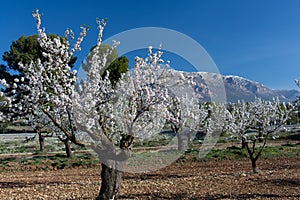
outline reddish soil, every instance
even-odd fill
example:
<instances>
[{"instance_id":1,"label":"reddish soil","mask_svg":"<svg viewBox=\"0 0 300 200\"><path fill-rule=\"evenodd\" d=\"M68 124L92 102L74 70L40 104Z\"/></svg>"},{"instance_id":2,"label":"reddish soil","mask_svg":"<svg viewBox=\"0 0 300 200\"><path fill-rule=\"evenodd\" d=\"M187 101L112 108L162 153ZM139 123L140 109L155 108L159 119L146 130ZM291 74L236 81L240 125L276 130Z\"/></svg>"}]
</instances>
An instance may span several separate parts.
<instances>
[{"instance_id":1,"label":"reddish soil","mask_svg":"<svg viewBox=\"0 0 300 200\"><path fill-rule=\"evenodd\" d=\"M144 174L125 174L122 184L121 195L121 199L229 199L300 199L300 156L296 157L290 158L283 157L279 158L262 159L258 161L258 165L261 171L259 174L251 174L250 163L247 159L232 161L228 160L200 162L184 161L175 163L168 167L157 171ZM5 171L0 173L0 199L95 199L99 190L100 184L99 179L100 169L100 165L92 168L74 168L59 170L37 171L29 170L22 170Z\"/></svg>"}]
</instances>

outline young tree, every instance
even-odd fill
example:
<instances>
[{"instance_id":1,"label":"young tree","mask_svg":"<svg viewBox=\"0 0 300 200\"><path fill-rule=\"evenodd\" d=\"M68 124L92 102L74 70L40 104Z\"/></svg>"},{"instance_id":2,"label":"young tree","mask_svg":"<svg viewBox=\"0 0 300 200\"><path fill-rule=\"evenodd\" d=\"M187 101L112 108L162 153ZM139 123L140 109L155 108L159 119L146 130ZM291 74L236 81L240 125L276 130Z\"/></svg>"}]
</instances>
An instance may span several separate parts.
<instances>
[{"instance_id":1,"label":"young tree","mask_svg":"<svg viewBox=\"0 0 300 200\"><path fill-rule=\"evenodd\" d=\"M255 128L253 126L252 118L250 116L250 112L248 112L249 107L248 106L249 103L246 103L242 101L238 101L236 104L230 104L229 107L230 112L234 115L234 132L242 134L241 135L241 137L236 138L239 139L241 139L242 146L241 147L242 149L246 148L246 138L242 136L247 134L247 130L248 132L251 128Z\"/></svg>"},{"instance_id":2,"label":"young tree","mask_svg":"<svg viewBox=\"0 0 300 200\"><path fill-rule=\"evenodd\" d=\"M265 101L261 99L256 98L254 102L239 102L233 106L232 115L232 120L230 126L230 131L235 137L240 138L245 141L245 145L247 150L248 155L251 161L253 173L258 173L257 165L256 163L260 156L267 143L267 140L270 139L270 136L275 139L276 133L279 128L287 122L293 109L293 106L289 104L287 105L284 103L280 103L278 99L274 99L273 101ZM256 130L256 134L248 134L247 131L248 129ZM262 144L257 147L257 143L262 140Z\"/></svg>"}]
</instances>

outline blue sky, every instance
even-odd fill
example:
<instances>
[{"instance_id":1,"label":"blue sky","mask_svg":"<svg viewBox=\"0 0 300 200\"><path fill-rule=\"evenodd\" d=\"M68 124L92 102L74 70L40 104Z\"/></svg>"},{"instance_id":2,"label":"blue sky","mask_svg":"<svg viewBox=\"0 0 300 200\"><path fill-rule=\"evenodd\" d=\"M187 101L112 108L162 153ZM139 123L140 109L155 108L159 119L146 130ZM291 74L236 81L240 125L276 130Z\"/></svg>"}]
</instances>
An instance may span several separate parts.
<instances>
[{"instance_id":1,"label":"blue sky","mask_svg":"<svg viewBox=\"0 0 300 200\"><path fill-rule=\"evenodd\" d=\"M221 73L227 75L238 75L261 83L273 89L297 89L293 79L300 77L300 1L296 0L196 0L175 1L161 0L144 1L140 0L115 1L87 0L83 1L75 0L70 1L46 0L11 0L1 2L1 13L0 24L2 28L0 32L0 55L9 50L12 41L17 39L22 35L29 35L36 34L35 22L30 13L37 8L43 13L42 26L46 28L47 32L63 34L66 28L71 28L78 36L82 23L92 26L82 46L82 52L78 53L78 65L93 44L95 44L97 35L95 17L108 18L108 24L105 30L104 39L120 32L139 27L162 27L175 30L188 35L202 45L216 63Z\"/></svg>"}]
</instances>

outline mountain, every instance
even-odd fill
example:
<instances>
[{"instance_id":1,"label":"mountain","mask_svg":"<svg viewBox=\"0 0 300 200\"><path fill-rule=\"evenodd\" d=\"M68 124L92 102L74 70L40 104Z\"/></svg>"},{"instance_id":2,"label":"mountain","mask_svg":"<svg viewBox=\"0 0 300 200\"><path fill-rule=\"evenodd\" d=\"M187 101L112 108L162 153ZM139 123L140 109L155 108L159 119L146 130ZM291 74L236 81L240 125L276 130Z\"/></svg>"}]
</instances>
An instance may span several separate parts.
<instances>
[{"instance_id":1,"label":"mountain","mask_svg":"<svg viewBox=\"0 0 300 200\"><path fill-rule=\"evenodd\" d=\"M184 72L185 76L191 76L196 83L196 87L197 95L202 101L209 101L213 98L217 97L218 95L222 94L222 84L224 84L225 92L226 92L227 102L236 102L239 100L243 100L247 102L252 101L257 97L266 100L271 100L275 97L278 97L281 101L290 102L295 101L298 95L300 97L300 92L297 90L274 90L267 87L257 82L252 81L238 76L224 76L219 74L204 72Z\"/></svg>"}]
</instances>

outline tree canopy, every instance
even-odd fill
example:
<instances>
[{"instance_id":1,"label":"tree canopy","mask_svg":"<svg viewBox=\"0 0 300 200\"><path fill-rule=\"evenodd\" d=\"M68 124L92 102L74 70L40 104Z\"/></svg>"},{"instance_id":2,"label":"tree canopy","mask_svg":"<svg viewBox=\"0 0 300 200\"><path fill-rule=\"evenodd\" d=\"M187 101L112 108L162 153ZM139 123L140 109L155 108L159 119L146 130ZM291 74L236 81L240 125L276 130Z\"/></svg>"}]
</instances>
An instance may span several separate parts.
<instances>
[{"instance_id":1,"label":"tree canopy","mask_svg":"<svg viewBox=\"0 0 300 200\"><path fill-rule=\"evenodd\" d=\"M114 86L121 77L121 75L127 72L128 70L128 62L129 62L126 56L118 57L118 54L116 49L112 49L110 53L108 55L107 53L111 48L110 46L105 44L101 44L97 49L97 51L94 50L96 46L92 47L89 54L86 59L88 63L84 63L83 62L82 67L85 71L89 71L91 66L90 67L92 57L96 54L100 57L106 56L106 62L105 66L101 72L100 73L102 74L102 78L103 78L107 75L107 71L109 74L109 78L113 86Z\"/></svg>"},{"instance_id":2,"label":"tree canopy","mask_svg":"<svg viewBox=\"0 0 300 200\"><path fill-rule=\"evenodd\" d=\"M3 61L5 61L7 65L0 65L0 80L3 79L5 80L7 84L11 84L15 83L16 85L12 87L5 88L6 95L11 96L15 96L16 102L23 98L26 94L18 87L19 83L14 80L21 80L22 76L24 80L24 69L21 65L29 65L33 62L33 65L37 65L38 61L45 62L48 58L43 55L43 50L38 41L38 34L28 36L23 35L15 41L13 41L10 47L9 51L4 52L2 57ZM54 34L49 34L49 39L59 38L61 42L66 39L58 35ZM77 58L72 56L68 64L72 69ZM23 114L26 115L26 113Z\"/></svg>"},{"instance_id":3,"label":"tree canopy","mask_svg":"<svg viewBox=\"0 0 300 200\"><path fill-rule=\"evenodd\" d=\"M36 35L27 36L27 37L23 35L18 39L17 40L12 42L11 46L9 51L4 52L2 59L7 63L7 67L5 69L6 71L11 70L15 70L20 73L22 73L22 69L20 68L19 63L26 64L30 64L32 60L34 62L40 59L43 61L46 59L42 54L42 49L37 39L38 39L38 35L34 34ZM74 57L70 60L69 64L72 68L73 67L75 62L76 62L76 57ZM65 39L59 36L60 35L53 34L49 34L50 39L51 38L60 37L61 41ZM2 71L4 69L1 69L1 73ZM4 66L1 67L4 68Z\"/></svg>"}]
</instances>

